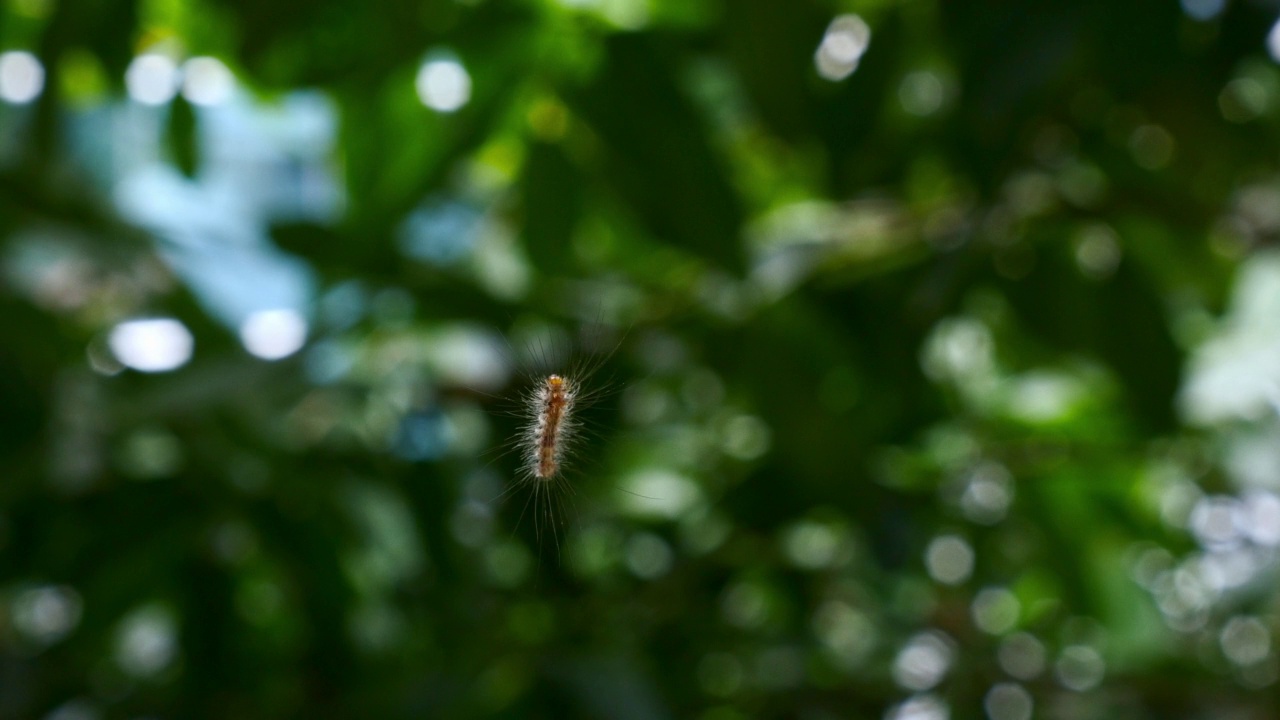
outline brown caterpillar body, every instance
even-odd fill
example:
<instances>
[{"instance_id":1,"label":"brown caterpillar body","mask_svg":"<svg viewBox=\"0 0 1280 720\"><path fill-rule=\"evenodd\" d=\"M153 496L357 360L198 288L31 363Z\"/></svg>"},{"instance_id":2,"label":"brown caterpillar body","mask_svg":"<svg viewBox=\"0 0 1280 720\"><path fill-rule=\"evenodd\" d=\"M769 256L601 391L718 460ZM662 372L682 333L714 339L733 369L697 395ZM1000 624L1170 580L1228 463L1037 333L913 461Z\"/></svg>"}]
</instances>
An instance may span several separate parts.
<instances>
[{"instance_id":1,"label":"brown caterpillar body","mask_svg":"<svg viewBox=\"0 0 1280 720\"><path fill-rule=\"evenodd\" d=\"M531 421L526 431L527 442L526 467L532 477L541 480L551 479L559 473L566 443L570 440L574 426L572 415L576 392L573 382L553 373L543 381L534 392L531 410Z\"/></svg>"}]
</instances>

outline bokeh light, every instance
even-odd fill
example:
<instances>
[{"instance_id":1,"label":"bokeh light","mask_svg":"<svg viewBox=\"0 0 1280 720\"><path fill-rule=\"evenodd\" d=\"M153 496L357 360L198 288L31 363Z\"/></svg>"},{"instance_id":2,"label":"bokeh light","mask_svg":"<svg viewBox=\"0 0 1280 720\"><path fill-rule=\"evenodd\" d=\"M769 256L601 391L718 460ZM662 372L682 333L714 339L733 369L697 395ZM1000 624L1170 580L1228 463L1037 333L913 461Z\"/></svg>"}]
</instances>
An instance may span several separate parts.
<instances>
[{"instance_id":1,"label":"bokeh light","mask_svg":"<svg viewBox=\"0 0 1280 720\"><path fill-rule=\"evenodd\" d=\"M673 561L673 553L669 544L655 534L641 533L630 539L626 547L626 562L629 569L638 577L652 580L666 574L671 568Z\"/></svg>"},{"instance_id":2,"label":"bokeh light","mask_svg":"<svg viewBox=\"0 0 1280 720\"><path fill-rule=\"evenodd\" d=\"M307 322L297 311L289 309L259 310L249 315L240 328L240 338L247 351L260 358L268 360L277 360L290 356L302 348L307 338L308 328Z\"/></svg>"},{"instance_id":3,"label":"bokeh light","mask_svg":"<svg viewBox=\"0 0 1280 720\"><path fill-rule=\"evenodd\" d=\"M1224 626L1220 635L1220 642L1224 655L1235 664L1242 666L1250 666L1267 659L1271 653L1271 632L1258 618L1237 616L1230 619Z\"/></svg>"},{"instance_id":4,"label":"bokeh light","mask_svg":"<svg viewBox=\"0 0 1280 720\"><path fill-rule=\"evenodd\" d=\"M190 360L193 352L194 340L189 330L180 321L170 318L149 318L125 321L113 327L108 336L108 345L117 359L127 367L144 372L166 372L179 368Z\"/></svg>"},{"instance_id":5,"label":"bokeh light","mask_svg":"<svg viewBox=\"0 0 1280 720\"><path fill-rule=\"evenodd\" d=\"M691 510L702 501L702 494L697 485L684 475L673 471L661 469L646 469L627 477L619 487L618 499L624 510L635 515L660 517L674 519Z\"/></svg>"},{"instance_id":6,"label":"bokeh light","mask_svg":"<svg viewBox=\"0 0 1280 720\"><path fill-rule=\"evenodd\" d=\"M1023 680L1033 680L1045 671L1047 659L1047 651L1043 643L1030 633L1022 632L1010 635L1001 642L998 649L998 659L1001 669L1012 677Z\"/></svg>"},{"instance_id":7,"label":"bokeh light","mask_svg":"<svg viewBox=\"0 0 1280 720\"><path fill-rule=\"evenodd\" d=\"M194 105L215 106L223 103L232 97L236 85L234 76L226 66L217 58L202 56L188 59L182 66L182 96Z\"/></svg>"},{"instance_id":8,"label":"bokeh light","mask_svg":"<svg viewBox=\"0 0 1280 720\"><path fill-rule=\"evenodd\" d=\"M1266 37L1266 47L1272 59L1277 62L1280 62L1280 20L1278 20L1271 28Z\"/></svg>"},{"instance_id":9,"label":"bokeh light","mask_svg":"<svg viewBox=\"0 0 1280 720\"><path fill-rule=\"evenodd\" d=\"M939 697L929 694L925 694L913 697L894 707L885 716L885 720L947 720L951 717L949 705Z\"/></svg>"},{"instance_id":10,"label":"bokeh light","mask_svg":"<svg viewBox=\"0 0 1280 720\"><path fill-rule=\"evenodd\" d=\"M147 605L132 612L122 620L118 628L115 653L116 661L122 670L129 675L139 678L152 677L168 668L177 658L177 628L175 619L169 610L159 605Z\"/></svg>"},{"instance_id":11,"label":"bokeh light","mask_svg":"<svg viewBox=\"0 0 1280 720\"><path fill-rule=\"evenodd\" d=\"M1082 230L1076 242L1075 259L1083 274L1095 280L1103 280L1114 274L1121 260L1121 250L1119 238L1112 229L1104 225L1095 224L1087 227Z\"/></svg>"},{"instance_id":12,"label":"bokeh light","mask_svg":"<svg viewBox=\"0 0 1280 720\"><path fill-rule=\"evenodd\" d=\"M852 14L838 16L831 21L814 56L815 67L820 75L827 80L836 81L843 80L855 71L870 43L872 30L860 16Z\"/></svg>"},{"instance_id":13,"label":"bokeh light","mask_svg":"<svg viewBox=\"0 0 1280 720\"><path fill-rule=\"evenodd\" d=\"M827 650L834 655L840 665L848 669L858 668L866 660L877 644L877 630L868 615L841 601L829 601L816 609L813 619L814 631L824 644Z\"/></svg>"},{"instance_id":14,"label":"bokeh light","mask_svg":"<svg viewBox=\"0 0 1280 720\"><path fill-rule=\"evenodd\" d=\"M36 56L26 51L8 51L0 54L0 100L14 104L25 104L34 100L43 92L45 77L44 67Z\"/></svg>"},{"instance_id":15,"label":"bokeh light","mask_svg":"<svg viewBox=\"0 0 1280 720\"><path fill-rule=\"evenodd\" d=\"M1000 522L1006 515L1014 497L1013 479L1007 469L997 463L984 463L973 470L968 476L960 502L961 508L966 517L976 523L990 525Z\"/></svg>"},{"instance_id":16,"label":"bokeh light","mask_svg":"<svg viewBox=\"0 0 1280 720\"><path fill-rule=\"evenodd\" d=\"M1181 5L1185 13L1192 18L1201 21L1206 21L1212 19L1220 14L1226 6L1226 0L1181 0Z\"/></svg>"},{"instance_id":17,"label":"bokeh light","mask_svg":"<svg viewBox=\"0 0 1280 720\"><path fill-rule=\"evenodd\" d=\"M175 61L167 55L159 53L145 53L134 58L128 66L125 76L125 85L130 97L142 105L156 106L170 102L178 92L181 80L181 74Z\"/></svg>"},{"instance_id":18,"label":"bokeh light","mask_svg":"<svg viewBox=\"0 0 1280 720\"><path fill-rule=\"evenodd\" d=\"M925 565L931 577L943 584L955 585L965 582L973 572L975 554L970 544L961 537L954 535L945 535L932 539L925 552Z\"/></svg>"},{"instance_id":19,"label":"bokeh light","mask_svg":"<svg viewBox=\"0 0 1280 720\"><path fill-rule=\"evenodd\" d=\"M916 71L906 75L899 85L898 96L904 110L913 115L920 116L928 116L940 111L946 99L946 88L937 74L929 71Z\"/></svg>"},{"instance_id":20,"label":"bokeh light","mask_svg":"<svg viewBox=\"0 0 1280 720\"><path fill-rule=\"evenodd\" d=\"M1055 675L1063 686L1071 690L1082 692L1095 688L1103 679L1106 667L1104 659L1096 649L1086 645L1074 645L1064 648L1055 665Z\"/></svg>"},{"instance_id":21,"label":"bokeh light","mask_svg":"<svg viewBox=\"0 0 1280 720\"><path fill-rule=\"evenodd\" d=\"M992 687L985 697L983 704L989 720L1030 720L1033 714L1034 706L1034 701L1027 689L1017 683L998 683Z\"/></svg>"},{"instance_id":22,"label":"bokeh light","mask_svg":"<svg viewBox=\"0 0 1280 720\"><path fill-rule=\"evenodd\" d=\"M441 56L426 60L418 70L415 84L418 95L423 104L432 109L444 113L451 113L460 109L468 103L471 97L472 83L470 75L459 60L452 57Z\"/></svg>"},{"instance_id":23,"label":"bokeh light","mask_svg":"<svg viewBox=\"0 0 1280 720\"><path fill-rule=\"evenodd\" d=\"M939 684L949 671L954 660L954 651L952 643L946 636L936 632L928 632L916 635L898 652L893 665L893 676L897 684L907 689L919 691L928 690Z\"/></svg>"},{"instance_id":24,"label":"bokeh light","mask_svg":"<svg viewBox=\"0 0 1280 720\"><path fill-rule=\"evenodd\" d=\"M10 610L12 626L22 638L38 647L50 645L61 640L71 633L79 623L82 612L82 601L79 594L73 589L65 586L40 586L21 591L12 601Z\"/></svg>"},{"instance_id":25,"label":"bokeh light","mask_svg":"<svg viewBox=\"0 0 1280 720\"><path fill-rule=\"evenodd\" d=\"M1001 588L987 588L978 592L972 603L971 612L975 625L984 632L994 635L1002 635L1015 627L1019 618L1020 604L1016 597L1008 590Z\"/></svg>"}]
</instances>

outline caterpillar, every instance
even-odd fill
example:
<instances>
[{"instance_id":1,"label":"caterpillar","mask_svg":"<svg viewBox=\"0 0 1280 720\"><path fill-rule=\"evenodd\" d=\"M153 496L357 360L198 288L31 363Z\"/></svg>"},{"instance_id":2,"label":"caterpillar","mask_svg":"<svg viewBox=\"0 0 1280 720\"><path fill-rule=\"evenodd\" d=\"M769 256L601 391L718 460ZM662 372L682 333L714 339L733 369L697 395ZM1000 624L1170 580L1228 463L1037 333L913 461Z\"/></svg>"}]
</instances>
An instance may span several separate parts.
<instances>
[{"instance_id":1,"label":"caterpillar","mask_svg":"<svg viewBox=\"0 0 1280 720\"><path fill-rule=\"evenodd\" d=\"M621 341L603 353L590 353L584 360L566 364L565 356L571 354L569 344L553 334L548 348L547 338L535 339L526 346L532 354L533 371L525 370L528 388L519 398L520 408L514 413L521 425L508 444L518 457L517 480L502 495L522 487L531 490L516 522L517 527L532 503L535 534L540 537L547 528L551 529L559 549L559 527L565 521L565 500L572 502L575 487L566 479L566 468L574 464L574 456L587 426L579 413L617 390L608 382L600 382L594 377L602 365L616 352ZM586 343L599 347L600 336L586 338ZM603 330L596 325L593 329L598 334Z\"/></svg>"},{"instance_id":2,"label":"caterpillar","mask_svg":"<svg viewBox=\"0 0 1280 720\"><path fill-rule=\"evenodd\" d=\"M578 391L576 382L556 374L550 374L534 389L530 404L530 421L525 431L525 454L526 472L536 480L547 480L555 477L560 471L563 457L576 429L575 424L574 407Z\"/></svg>"}]
</instances>

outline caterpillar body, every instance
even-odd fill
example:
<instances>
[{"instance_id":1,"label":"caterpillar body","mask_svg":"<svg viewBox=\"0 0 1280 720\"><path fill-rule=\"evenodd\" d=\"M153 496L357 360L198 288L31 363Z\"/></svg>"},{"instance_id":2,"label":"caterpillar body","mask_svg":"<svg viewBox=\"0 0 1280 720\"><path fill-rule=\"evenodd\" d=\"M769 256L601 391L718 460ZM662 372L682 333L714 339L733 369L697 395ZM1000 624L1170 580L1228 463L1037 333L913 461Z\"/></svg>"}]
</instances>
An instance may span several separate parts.
<instances>
[{"instance_id":1,"label":"caterpillar body","mask_svg":"<svg viewBox=\"0 0 1280 720\"><path fill-rule=\"evenodd\" d=\"M526 342L525 367L520 373L528 383L511 412L518 420L518 428L506 446L515 455L517 480L500 494L499 499L522 488L529 491L516 521L517 528L526 514L531 514L535 533L539 540L549 528L558 552L560 529L566 521L566 504L573 504L576 491L568 476L574 474L575 456L583 447L578 443L589 430L590 422L582 415L601 399L617 392L611 383L595 377L603 364L616 352L621 340L603 353L594 352L576 353L568 340L552 332L550 337L535 338ZM599 346L600 337L587 337L586 342ZM580 354L573 362L567 356Z\"/></svg>"},{"instance_id":2,"label":"caterpillar body","mask_svg":"<svg viewBox=\"0 0 1280 720\"><path fill-rule=\"evenodd\" d=\"M524 434L526 446L524 459L526 472L534 479L540 481L552 479L559 474L566 448L575 430L574 406L578 394L576 383L559 375L553 374L546 377L533 391L529 409L531 416Z\"/></svg>"},{"instance_id":3,"label":"caterpillar body","mask_svg":"<svg viewBox=\"0 0 1280 720\"><path fill-rule=\"evenodd\" d=\"M575 475L574 454L584 449L580 443L586 435L603 442L605 438L589 415L601 400L618 394L621 386L610 377L596 377L606 362L618 352L627 333L601 344L606 338L604 327L597 325L596 334L585 338L584 344L591 346L573 362L566 362L571 349L553 338L549 344L536 339L526 345L531 355L529 366L521 373L528 383L524 392L519 395L520 408L507 413L519 419L519 428L507 444L507 450L518 458L517 480L499 494L495 501L522 488L529 491L514 525L517 529L531 507L534 533L539 543L549 529L558 555L560 550L561 530L565 525L566 503L573 504L576 490L567 475ZM618 487L621 492L636 494ZM519 355L509 343L514 355Z\"/></svg>"}]
</instances>

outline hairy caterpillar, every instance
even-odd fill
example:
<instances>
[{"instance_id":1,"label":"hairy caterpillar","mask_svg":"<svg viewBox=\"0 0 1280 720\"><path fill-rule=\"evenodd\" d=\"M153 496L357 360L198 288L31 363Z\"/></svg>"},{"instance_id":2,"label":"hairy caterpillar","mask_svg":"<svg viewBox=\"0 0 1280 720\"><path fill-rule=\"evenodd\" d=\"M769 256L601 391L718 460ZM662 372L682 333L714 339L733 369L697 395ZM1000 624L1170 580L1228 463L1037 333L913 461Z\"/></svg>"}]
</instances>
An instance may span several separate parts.
<instances>
[{"instance_id":1,"label":"hairy caterpillar","mask_svg":"<svg viewBox=\"0 0 1280 720\"><path fill-rule=\"evenodd\" d=\"M527 344L534 369L523 372L530 386L520 396L520 408L512 413L520 421L520 427L508 443L508 451L516 454L519 464L516 481L501 494L500 498L520 488L531 489L516 522L517 529L532 503L535 535L540 539L546 529L550 529L559 549L559 529L564 523L566 498L571 500L575 490L566 477L566 469L573 467L588 424L580 414L602 398L614 394L610 383L598 381L595 376L621 345L621 340L605 353L589 355L585 362L566 363L563 358L570 354L566 341L542 337ZM602 329L597 327L588 332L588 344L598 346Z\"/></svg>"},{"instance_id":2,"label":"hairy caterpillar","mask_svg":"<svg viewBox=\"0 0 1280 720\"><path fill-rule=\"evenodd\" d=\"M553 373L534 389L530 404L530 421L526 429L526 449L525 453L526 471L536 480L547 480L557 475L567 446L575 430L574 406L577 394L576 383Z\"/></svg>"}]
</instances>

